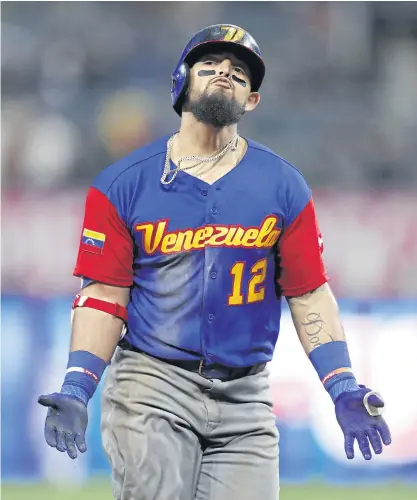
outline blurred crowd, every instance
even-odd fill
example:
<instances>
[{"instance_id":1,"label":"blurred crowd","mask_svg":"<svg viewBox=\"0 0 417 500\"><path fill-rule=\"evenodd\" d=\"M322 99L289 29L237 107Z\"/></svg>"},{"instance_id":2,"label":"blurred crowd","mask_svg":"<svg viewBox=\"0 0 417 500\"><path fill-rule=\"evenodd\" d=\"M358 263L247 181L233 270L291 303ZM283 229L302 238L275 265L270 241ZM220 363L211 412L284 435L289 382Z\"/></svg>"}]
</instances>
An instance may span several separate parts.
<instances>
[{"instance_id":1,"label":"blurred crowd","mask_svg":"<svg viewBox=\"0 0 417 500\"><path fill-rule=\"evenodd\" d=\"M192 34L207 25L222 22L240 25L256 38L261 47L267 67L267 76L261 91L261 104L254 114L243 119L242 133L268 146L300 168L313 187L367 188L372 187L417 187L417 2L44 2L8 2L2 4L2 172L4 189L17 190L85 186L101 169L130 151L161 135L169 134L178 128L179 122L170 104L170 76L182 49Z\"/></svg>"}]
</instances>

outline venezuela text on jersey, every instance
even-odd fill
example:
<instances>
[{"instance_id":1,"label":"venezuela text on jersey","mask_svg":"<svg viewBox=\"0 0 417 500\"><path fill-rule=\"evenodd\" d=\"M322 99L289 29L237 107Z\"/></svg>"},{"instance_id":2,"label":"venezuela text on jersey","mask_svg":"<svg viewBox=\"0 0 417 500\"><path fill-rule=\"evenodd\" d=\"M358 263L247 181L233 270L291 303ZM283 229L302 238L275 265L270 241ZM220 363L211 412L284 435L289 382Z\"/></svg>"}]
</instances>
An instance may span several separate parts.
<instances>
[{"instance_id":1,"label":"venezuela text on jersey","mask_svg":"<svg viewBox=\"0 0 417 500\"><path fill-rule=\"evenodd\" d=\"M168 219L158 221L154 223L149 222L135 225L136 231L143 233L143 248L147 254L152 254L158 251L164 254L170 254L180 252L202 249L208 246L215 247L248 247L265 248L272 247L278 239L281 230L276 227L278 217L271 215L265 218L259 227L249 227L245 228L239 225L207 225L192 229L179 230L171 232L167 231Z\"/></svg>"}]
</instances>

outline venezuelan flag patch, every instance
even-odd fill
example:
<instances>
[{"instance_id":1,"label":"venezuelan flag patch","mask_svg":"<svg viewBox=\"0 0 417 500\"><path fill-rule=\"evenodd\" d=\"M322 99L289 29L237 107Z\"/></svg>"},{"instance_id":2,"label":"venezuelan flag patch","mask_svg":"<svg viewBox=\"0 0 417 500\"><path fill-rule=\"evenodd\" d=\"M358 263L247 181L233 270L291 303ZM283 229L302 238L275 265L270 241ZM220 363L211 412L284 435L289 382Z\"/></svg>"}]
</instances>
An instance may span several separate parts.
<instances>
[{"instance_id":1,"label":"venezuelan flag patch","mask_svg":"<svg viewBox=\"0 0 417 500\"><path fill-rule=\"evenodd\" d=\"M81 248L85 251L90 252L96 254L101 254L103 251L104 245L106 238L106 234L90 230L85 228L82 234L81 244Z\"/></svg>"}]
</instances>

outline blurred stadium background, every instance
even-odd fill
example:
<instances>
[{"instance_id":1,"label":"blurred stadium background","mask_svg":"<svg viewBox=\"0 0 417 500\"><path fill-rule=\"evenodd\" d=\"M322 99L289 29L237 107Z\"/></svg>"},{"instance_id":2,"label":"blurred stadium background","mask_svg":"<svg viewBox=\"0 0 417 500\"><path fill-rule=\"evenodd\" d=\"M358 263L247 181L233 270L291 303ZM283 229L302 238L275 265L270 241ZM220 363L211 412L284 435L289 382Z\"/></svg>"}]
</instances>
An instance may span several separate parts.
<instances>
[{"instance_id":1,"label":"blurred stadium background","mask_svg":"<svg viewBox=\"0 0 417 500\"><path fill-rule=\"evenodd\" d=\"M344 459L342 436L334 418L332 406L298 344L287 312L271 371L276 417L281 434L280 464L283 500L417 499L417 241L417 2L25 2L3 2L1 27L2 143L2 474L4 499L112 498L108 484L109 469L100 444L98 394L90 404L89 452L75 462L47 447L43 440L44 410L36 404L38 394L59 389L68 355L70 299L78 290L78 281L72 277L86 192L90 180L109 163L158 136L175 131L179 123L169 104L170 73L190 35L209 23L228 22L246 27L260 43L268 67L259 110L243 120L242 133L267 145L297 166L304 174L314 191L325 243L325 259L335 293L339 299L357 376L361 381L382 392L388 404L386 415L393 432L393 445L369 464L358 458L350 462Z\"/></svg>"}]
</instances>

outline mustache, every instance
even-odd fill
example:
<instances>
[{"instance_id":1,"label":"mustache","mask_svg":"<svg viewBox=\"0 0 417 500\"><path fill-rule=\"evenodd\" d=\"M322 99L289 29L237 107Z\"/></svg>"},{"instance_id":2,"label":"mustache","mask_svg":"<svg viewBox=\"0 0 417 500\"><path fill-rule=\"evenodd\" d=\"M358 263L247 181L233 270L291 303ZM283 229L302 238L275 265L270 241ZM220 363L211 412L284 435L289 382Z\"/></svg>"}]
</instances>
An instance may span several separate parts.
<instances>
[{"instance_id":1,"label":"mustache","mask_svg":"<svg viewBox=\"0 0 417 500\"><path fill-rule=\"evenodd\" d=\"M229 78L225 77L214 77L210 82L210 84L214 83L218 81L221 81L226 83L229 84L229 85L232 89L234 86L232 82Z\"/></svg>"},{"instance_id":2,"label":"mustache","mask_svg":"<svg viewBox=\"0 0 417 500\"><path fill-rule=\"evenodd\" d=\"M236 90L235 86L232 81L225 77L218 77L211 79L210 82L209 82L206 87L206 91L209 91L209 89L212 84L216 84L216 82L222 82L223 84L227 84L228 89L230 89L232 94L234 95Z\"/></svg>"}]
</instances>

